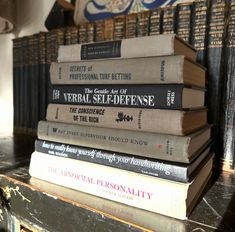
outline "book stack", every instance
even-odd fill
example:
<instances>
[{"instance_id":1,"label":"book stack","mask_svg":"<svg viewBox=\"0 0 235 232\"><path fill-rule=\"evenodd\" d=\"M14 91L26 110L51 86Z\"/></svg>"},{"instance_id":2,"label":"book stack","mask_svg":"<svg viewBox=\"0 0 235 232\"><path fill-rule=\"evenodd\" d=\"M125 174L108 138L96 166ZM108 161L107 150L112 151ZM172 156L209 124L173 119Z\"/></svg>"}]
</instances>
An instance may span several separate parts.
<instances>
[{"instance_id":1,"label":"book stack","mask_svg":"<svg viewBox=\"0 0 235 232\"><path fill-rule=\"evenodd\" d=\"M59 46L58 61L51 64L50 71L50 79L51 83L48 93L49 104L47 110L47 121L40 121L38 125L38 139L35 144L35 151L32 155L30 165L30 172L31 176L70 188L150 211L185 220L199 198L211 175L213 155L210 154L210 128L207 124L207 112L204 106L205 84L205 69L195 62L196 58L196 51L189 45L174 34L166 34L144 37L110 41Z\"/></svg>"}]
</instances>

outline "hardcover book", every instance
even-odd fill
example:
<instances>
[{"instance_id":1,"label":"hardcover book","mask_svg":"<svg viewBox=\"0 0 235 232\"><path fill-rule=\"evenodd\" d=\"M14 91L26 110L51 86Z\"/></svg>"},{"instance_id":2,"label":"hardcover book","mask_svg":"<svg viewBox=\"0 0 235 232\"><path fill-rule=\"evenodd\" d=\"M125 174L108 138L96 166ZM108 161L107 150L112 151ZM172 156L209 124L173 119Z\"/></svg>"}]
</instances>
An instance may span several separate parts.
<instances>
[{"instance_id":1,"label":"hardcover book","mask_svg":"<svg viewBox=\"0 0 235 232\"><path fill-rule=\"evenodd\" d=\"M183 183L165 180L157 177L152 177L137 173L88 162L50 155L38 152L34 152L31 157L29 172L31 176L50 182L91 194L146 210L181 219L186 219L188 215L195 205L210 177L212 168L212 156L210 156L194 179L189 183Z\"/></svg>"},{"instance_id":2,"label":"hardcover book","mask_svg":"<svg viewBox=\"0 0 235 232\"><path fill-rule=\"evenodd\" d=\"M107 151L70 145L61 143L57 143L43 140L36 140L35 145L35 151L36 151L56 156L71 158L77 160L85 161L108 166L116 168L135 172L140 173L151 176L159 177L165 179L177 181L186 183L191 181L196 175L200 167L204 160L208 157L210 149L207 144L200 149L201 152L195 160L189 164L184 164L172 162L168 162L163 160L152 159L139 156L135 156L128 154Z\"/></svg>"},{"instance_id":3,"label":"hardcover book","mask_svg":"<svg viewBox=\"0 0 235 232\"><path fill-rule=\"evenodd\" d=\"M153 56L176 55L183 55L195 61L196 59L196 50L188 44L182 40L178 38L175 34L168 34L166 35L156 35L138 38L130 38L119 40L100 42L83 44L69 45L59 47L58 56L58 62L71 62L90 59L118 58L150 57Z\"/></svg>"},{"instance_id":4,"label":"hardcover book","mask_svg":"<svg viewBox=\"0 0 235 232\"><path fill-rule=\"evenodd\" d=\"M38 137L39 139L82 146L125 153L146 157L185 163L189 163L198 156L199 151L202 146L207 143L210 138L210 127L207 126L198 131L186 136L180 136L137 131L105 128L89 126L44 121L40 121L38 125Z\"/></svg>"},{"instance_id":5,"label":"hardcover book","mask_svg":"<svg viewBox=\"0 0 235 232\"><path fill-rule=\"evenodd\" d=\"M50 78L52 84L75 84L79 85L84 84L170 84L175 83L192 85L201 87L205 87L205 68L181 55L173 56L149 57L143 58L121 59L92 60L75 62L52 63L50 69Z\"/></svg>"},{"instance_id":6,"label":"hardcover book","mask_svg":"<svg viewBox=\"0 0 235 232\"><path fill-rule=\"evenodd\" d=\"M194 109L203 108L204 104L204 96L205 94L203 89L192 88L177 84L173 85L167 84L169 85L96 85L53 85L49 87L49 94L48 92L49 103L69 104L96 105L122 107L153 108L164 109Z\"/></svg>"},{"instance_id":7,"label":"hardcover book","mask_svg":"<svg viewBox=\"0 0 235 232\"><path fill-rule=\"evenodd\" d=\"M207 111L205 110L184 111L174 110L147 109L120 107L89 106L85 105L48 104L46 121L51 121L67 123L86 125L92 126L112 128L141 131L160 133L164 134L183 135L191 133L206 125L207 121Z\"/></svg>"}]
</instances>

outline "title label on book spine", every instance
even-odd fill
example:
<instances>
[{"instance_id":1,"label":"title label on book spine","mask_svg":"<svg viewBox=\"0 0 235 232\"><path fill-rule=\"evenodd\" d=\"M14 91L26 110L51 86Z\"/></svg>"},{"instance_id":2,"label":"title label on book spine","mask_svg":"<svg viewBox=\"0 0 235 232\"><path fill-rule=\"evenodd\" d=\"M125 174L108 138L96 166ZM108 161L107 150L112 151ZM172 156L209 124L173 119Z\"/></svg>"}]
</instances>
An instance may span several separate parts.
<instances>
[{"instance_id":1,"label":"title label on book spine","mask_svg":"<svg viewBox=\"0 0 235 232\"><path fill-rule=\"evenodd\" d=\"M94 59L98 59L114 57L121 57L121 40L116 40L118 41L113 41L103 42L88 44L81 45L81 60Z\"/></svg>"}]
</instances>

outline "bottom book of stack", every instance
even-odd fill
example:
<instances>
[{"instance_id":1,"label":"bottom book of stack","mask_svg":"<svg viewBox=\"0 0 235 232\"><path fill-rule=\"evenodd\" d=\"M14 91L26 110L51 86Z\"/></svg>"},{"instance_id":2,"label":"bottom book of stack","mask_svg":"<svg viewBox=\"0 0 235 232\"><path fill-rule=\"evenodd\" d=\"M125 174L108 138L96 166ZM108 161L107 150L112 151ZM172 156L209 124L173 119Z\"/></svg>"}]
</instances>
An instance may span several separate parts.
<instances>
[{"instance_id":1,"label":"bottom book of stack","mask_svg":"<svg viewBox=\"0 0 235 232\"><path fill-rule=\"evenodd\" d=\"M37 151L32 154L29 171L31 176L37 178L60 185L77 190L122 203L146 210L158 213L180 219L186 219L200 197L202 192L211 176L213 160L213 155L209 153L197 168L197 172L191 180L187 182L174 181L117 168L71 158L56 156Z\"/></svg>"}]
</instances>

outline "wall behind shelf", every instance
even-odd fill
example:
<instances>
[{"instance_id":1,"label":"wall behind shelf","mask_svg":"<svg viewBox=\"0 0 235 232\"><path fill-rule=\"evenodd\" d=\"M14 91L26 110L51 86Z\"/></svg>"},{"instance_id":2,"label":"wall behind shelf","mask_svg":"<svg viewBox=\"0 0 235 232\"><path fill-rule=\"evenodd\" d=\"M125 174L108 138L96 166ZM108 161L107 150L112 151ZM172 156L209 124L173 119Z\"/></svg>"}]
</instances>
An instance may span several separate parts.
<instances>
[{"instance_id":1,"label":"wall behind shelf","mask_svg":"<svg viewBox=\"0 0 235 232\"><path fill-rule=\"evenodd\" d=\"M8 134L12 132L13 128L13 81L12 74L13 76L12 67L13 58L12 55L12 39L16 37L20 37L31 34L36 33L40 31L46 31L46 28L44 26L44 22L53 5L55 2L55 0L42 0L38 1L32 0L16 0L16 20L15 29L13 33L0 35L0 134Z\"/></svg>"}]
</instances>

